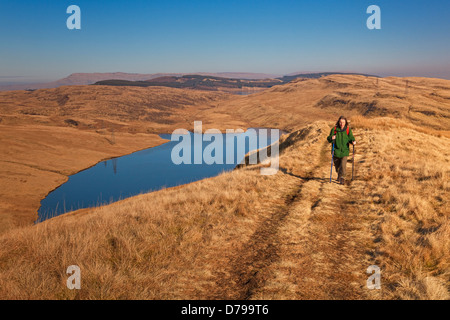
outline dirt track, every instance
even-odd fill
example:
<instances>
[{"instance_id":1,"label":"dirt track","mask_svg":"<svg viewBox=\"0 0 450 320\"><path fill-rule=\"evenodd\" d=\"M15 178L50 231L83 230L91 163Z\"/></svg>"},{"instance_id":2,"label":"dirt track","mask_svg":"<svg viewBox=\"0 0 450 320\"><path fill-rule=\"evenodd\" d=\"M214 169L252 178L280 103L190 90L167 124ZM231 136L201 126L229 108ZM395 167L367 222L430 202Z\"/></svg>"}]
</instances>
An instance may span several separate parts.
<instances>
[{"instance_id":1,"label":"dirt track","mask_svg":"<svg viewBox=\"0 0 450 320\"><path fill-rule=\"evenodd\" d=\"M318 164L303 176L282 169L280 170L298 180L298 185L285 196L284 204L277 208L271 216L262 220L251 238L236 251L228 253L228 261L226 271L217 272L216 289L211 298L220 299L367 299L366 280L368 276L365 272L370 264L367 260L368 252L362 244L372 242L371 234L367 228L373 222L364 217L363 213L357 211L352 195L359 191L362 184L356 181L345 186L338 185L334 178L331 184L329 180L330 165L328 153L329 144L315 144L322 149L318 152L311 152L317 156L309 162ZM347 177L351 177L351 163L349 163ZM364 153L364 141L359 147ZM361 156L356 156L357 162L361 160Z\"/></svg>"}]
</instances>

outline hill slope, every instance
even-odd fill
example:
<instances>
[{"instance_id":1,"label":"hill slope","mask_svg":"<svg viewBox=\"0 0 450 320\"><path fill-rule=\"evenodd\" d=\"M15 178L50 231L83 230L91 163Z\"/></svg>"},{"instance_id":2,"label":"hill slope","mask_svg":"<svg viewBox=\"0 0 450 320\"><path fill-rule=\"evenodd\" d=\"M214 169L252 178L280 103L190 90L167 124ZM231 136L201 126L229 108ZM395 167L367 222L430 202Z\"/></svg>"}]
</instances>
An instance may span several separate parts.
<instances>
[{"instance_id":1,"label":"hill slope","mask_svg":"<svg viewBox=\"0 0 450 320\"><path fill-rule=\"evenodd\" d=\"M389 116L406 120L415 124L450 133L450 80L419 78L378 78L353 75L331 75L317 79L297 79L287 84L273 87L262 92L245 97L234 97L218 104L213 113L231 115L244 121L255 127L264 126L272 126L291 131L318 119L335 120L342 114L351 117L355 115L363 115L368 117ZM196 115L205 122L210 118L210 109Z\"/></svg>"},{"instance_id":2,"label":"hill slope","mask_svg":"<svg viewBox=\"0 0 450 320\"><path fill-rule=\"evenodd\" d=\"M431 135L420 128L400 120L386 118L370 119L353 118L353 126L358 142L356 162L356 180L346 187L329 182L329 145L325 139L329 131L329 122L318 121L283 138L280 171L274 176L259 175L258 165L246 167L219 176L176 188L145 194L103 207L77 212L49 220L36 226L10 232L0 236L0 298L135 299L420 299L448 299L450 227L448 216L449 168L448 138ZM81 267L82 273L82 290L69 291L65 286L66 267L75 264ZM382 290L373 291L366 288L366 268L374 263L382 269ZM418 148L427 152L411 153Z\"/></svg>"},{"instance_id":3,"label":"hill slope","mask_svg":"<svg viewBox=\"0 0 450 320\"><path fill-rule=\"evenodd\" d=\"M180 77L173 76L171 77L160 77L149 80L141 81L109 80L100 81L95 83L95 85L126 86L136 86L141 87L160 86L176 88L187 88L199 90L222 91L233 93L240 93L244 90L253 90L250 93L256 90L262 90L283 83L280 79L266 79L252 80L232 78L228 78L200 75L185 75Z\"/></svg>"},{"instance_id":4,"label":"hill slope","mask_svg":"<svg viewBox=\"0 0 450 320\"><path fill-rule=\"evenodd\" d=\"M423 78L369 78L361 76L334 75L318 79L299 80L246 97L158 87L152 88L98 87L85 86L0 94L1 183L2 187L0 253L0 298L131 298L165 299L170 298L315 299L319 298L448 299L450 236L448 213L449 175L449 81ZM159 143L153 132L169 132L178 127L191 128L194 120L203 120L205 129L264 126L288 129L292 134L283 138L279 172L274 176L260 176L258 166L245 167L215 178L131 198L103 207L75 212L32 226L17 229L11 219L31 214L39 199L70 174L109 157ZM324 139L341 112L349 117L357 139L356 169L357 179L346 187L329 182L330 148ZM67 267L74 264L81 266L83 289L70 292L65 285ZM382 269L382 291L371 291L366 288L367 266L377 264Z\"/></svg>"},{"instance_id":5,"label":"hill slope","mask_svg":"<svg viewBox=\"0 0 450 320\"><path fill-rule=\"evenodd\" d=\"M192 128L193 122L187 122L187 116L196 110L200 105L226 99L228 95L220 93L175 89L159 87L149 88L129 88L98 86L67 86L54 89L37 90L32 92L22 91L0 92L0 232L22 225L32 225L36 219L41 200L51 191L66 181L70 175L87 168L105 159L119 156L160 144L164 142L156 133L171 132L177 128ZM225 128L240 123L221 120Z\"/></svg>"},{"instance_id":6,"label":"hill slope","mask_svg":"<svg viewBox=\"0 0 450 320\"><path fill-rule=\"evenodd\" d=\"M20 84L4 85L0 85L0 91L36 89L56 88L61 86L78 85L89 85L99 81L111 79L117 79L131 81L142 81L165 76L181 76L187 73L167 73L145 74L133 73L113 72L111 73L74 73L64 78L52 82L42 83ZM276 77L276 75L263 74L259 73L229 72L209 73L200 72L194 74L204 75L245 79L263 79Z\"/></svg>"}]
</instances>

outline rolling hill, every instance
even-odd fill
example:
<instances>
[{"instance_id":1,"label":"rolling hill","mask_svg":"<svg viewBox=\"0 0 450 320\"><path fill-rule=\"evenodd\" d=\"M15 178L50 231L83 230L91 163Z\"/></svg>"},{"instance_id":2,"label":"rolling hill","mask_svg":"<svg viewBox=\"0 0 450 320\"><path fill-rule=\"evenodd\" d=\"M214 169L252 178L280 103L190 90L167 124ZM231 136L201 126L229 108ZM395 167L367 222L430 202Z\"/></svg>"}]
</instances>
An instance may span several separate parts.
<instances>
[{"instance_id":1,"label":"rolling hill","mask_svg":"<svg viewBox=\"0 0 450 320\"><path fill-rule=\"evenodd\" d=\"M126 86L136 86L141 87L160 86L176 88L187 88L199 90L224 91L232 93L235 92L241 92L246 89L265 89L278 84L282 84L282 81L277 79L267 79L253 80L207 76L201 75L185 75L180 77L172 76L160 77L149 80L141 81L111 80L100 81L95 83L95 85Z\"/></svg>"},{"instance_id":2,"label":"rolling hill","mask_svg":"<svg viewBox=\"0 0 450 320\"><path fill-rule=\"evenodd\" d=\"M215 113L237 117L254 127L273 126L289 131L318 119L335 120L342 114L351 117L357 115L363 115L367 117L386 116L407 120L409 122L448 134L450 126L450 115L448 107L450 100L450 82L446 80L427 78L399 78L393 77L383 78L369 77L357 75L332 75L315 79L308 79L300 78L283 85L278 85L247 97L232 98L219 103L214 111ZM197 115L205 122L209 119L209 110Z\"/></svg>"},{"instance_id":3,"label":"rolling hill","mask_svg":"<svg viewBox=\"0 0 450 320\"><path fill-rule=\"evenodd\" d=\"M6 85L0 85L0 91L21 90L30 90L54 88L70 85L87 85L96 83L96 82L110 79L114 79L130 81L143 81L166 76L182 76L188 73L167 73L145 74L133 73L113 72L111 73L74 73L64 78L55 81L43 83L20 84ZM276 75L272 75L260 73L228 72L210 73L198 72L200 73L194 73L198 75L225 77L243 79L264 79L277 77Z\"/></svg>"},{"instance_id":4,"label":"rolling hill","mask_svg":"<svg viewBox=\"0 0 450 320\"><path fill-rule=\"evenodd\" d=\"M25 211L20 202L33 197L35 202L67 175L112 154L125 153L159 141L149 140L155 132L169 132L178 125L190 130L194 120L203 120L203 128L271 127L289 131L280 140L280 169L275 176L259 175L260 164L248 166L191 184L140 195L105 206L73 212L35 225L9 223L0 236L0 297L4 299L406 299L449 299L450 224L448 208L450 154L447 147L450 140L450 81L424 78L379 78L356 75L330 75L315 79L297 79L248 96L239 96L216 92L159 87L74 86L29 92L8 92L0 94L2 186L9 186L7 198L3 187L2 216L13 220L19 213L30 215L32 204ZM344 186L329 182L330 147L325 139L340 114L348 116L356 138L356 179ZM82 289L71 291L65 286L67 266L74 264L82 269ZM382 290L368 290L366 270L372 264L382 269ZM116 144L111 144L112 127L116 133ZM150 112L156 112L157 116L146 118Z\"/></svg>"}]
</instances>

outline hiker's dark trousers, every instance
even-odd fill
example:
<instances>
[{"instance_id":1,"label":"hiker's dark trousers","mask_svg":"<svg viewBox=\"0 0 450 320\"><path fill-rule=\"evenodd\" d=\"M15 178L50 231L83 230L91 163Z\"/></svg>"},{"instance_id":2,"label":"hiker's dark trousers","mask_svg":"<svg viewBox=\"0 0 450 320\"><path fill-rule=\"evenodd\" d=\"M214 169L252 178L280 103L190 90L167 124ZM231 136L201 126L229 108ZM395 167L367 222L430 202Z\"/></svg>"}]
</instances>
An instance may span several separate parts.
<instances>
[{"instance_id":1,"label":"hiker's dark trousers","mask_svg":"<svg viewBox=\"0 0 450 320\"><path fill-rule=\"evenodd\" d=\"M336 172L338 173L338 180L339 182L340 178L345 178L347 161L347 156L340 158L334 157L333 160Z\"/></svg>"}]
</instances>

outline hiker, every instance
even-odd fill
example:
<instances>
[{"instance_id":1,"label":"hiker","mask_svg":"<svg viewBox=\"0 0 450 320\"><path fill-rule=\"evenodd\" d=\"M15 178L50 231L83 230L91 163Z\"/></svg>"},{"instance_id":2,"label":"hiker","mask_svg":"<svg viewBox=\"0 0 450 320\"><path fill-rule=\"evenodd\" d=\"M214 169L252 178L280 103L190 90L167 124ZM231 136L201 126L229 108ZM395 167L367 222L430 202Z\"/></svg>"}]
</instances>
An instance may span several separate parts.
<instances>
[{"instance_id":1,"label":"hiker","mask_svg":"<svg viewBox=\"0 0 450 320\"><path fill-rule=\"evenodd\" d=\"M347 159L349 155L349 144L351 143L355 146L356 142L351 129L349 128L347 119L342 115L338 120L335 126L331 130L330 134L327 138L328 142L333 143L334 145L334 152L333 161L335 169L338 174L338 182L343 185L345 183L345 179Z\"/></svg>"}]
</instances>

